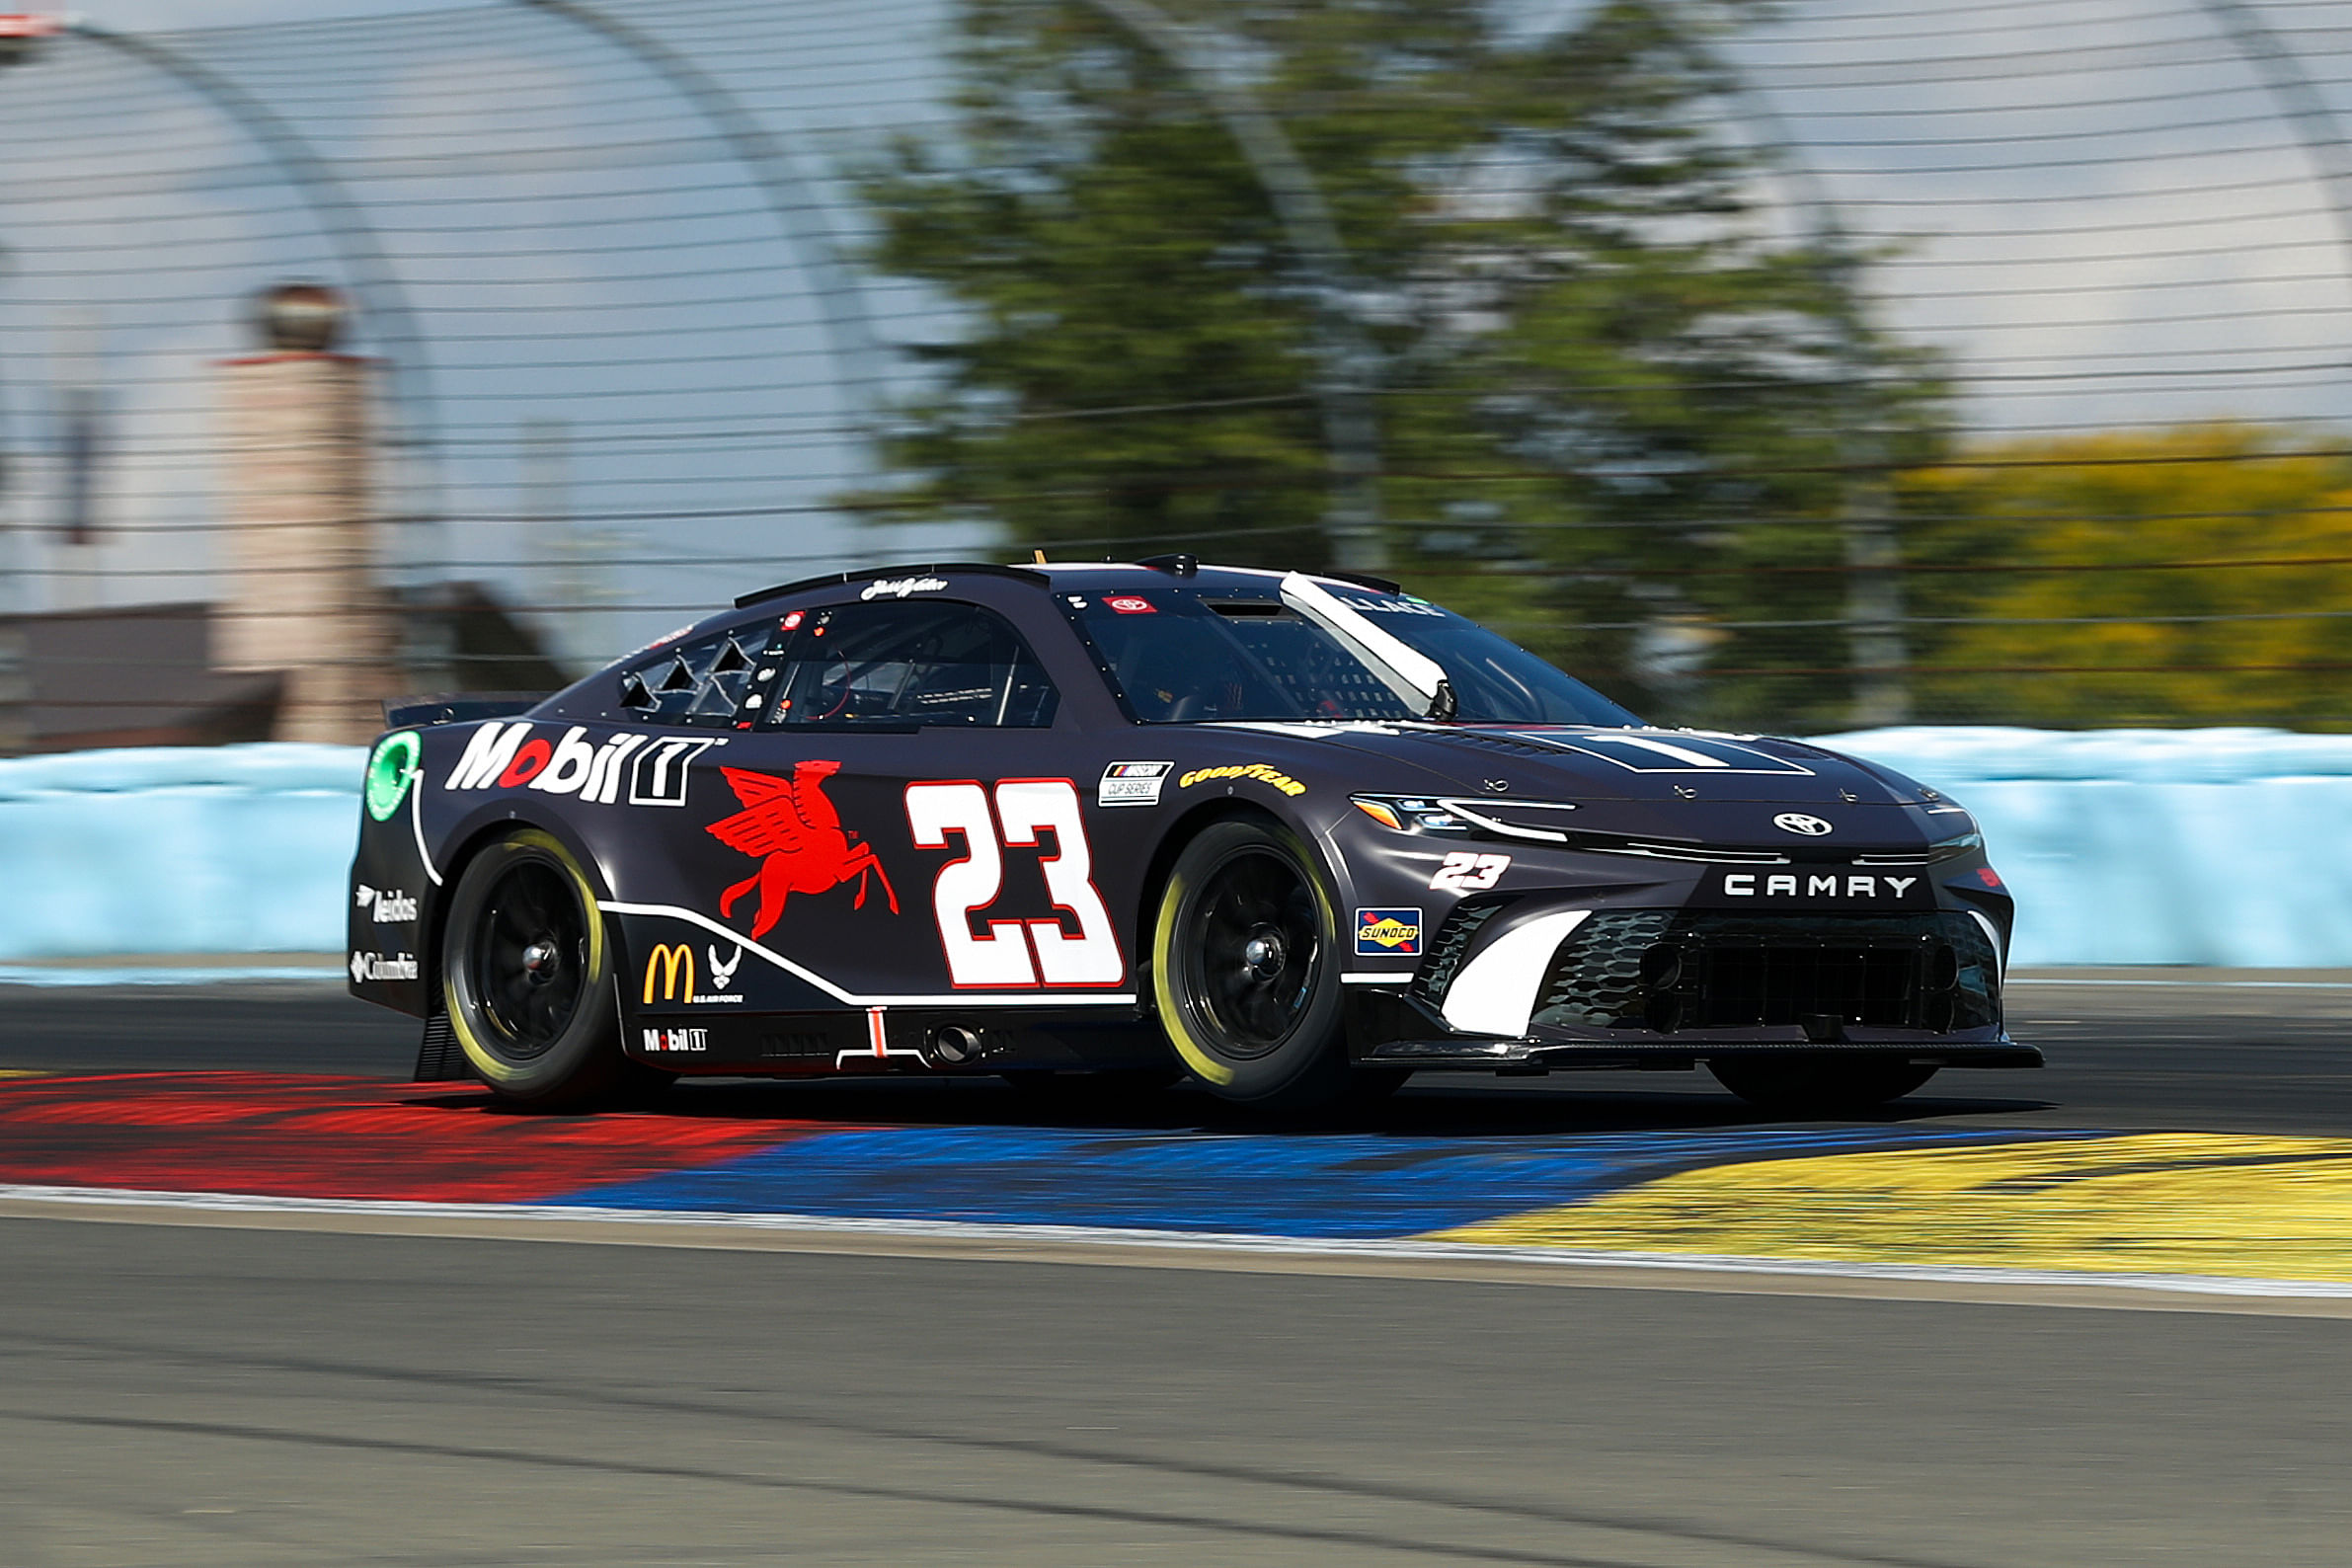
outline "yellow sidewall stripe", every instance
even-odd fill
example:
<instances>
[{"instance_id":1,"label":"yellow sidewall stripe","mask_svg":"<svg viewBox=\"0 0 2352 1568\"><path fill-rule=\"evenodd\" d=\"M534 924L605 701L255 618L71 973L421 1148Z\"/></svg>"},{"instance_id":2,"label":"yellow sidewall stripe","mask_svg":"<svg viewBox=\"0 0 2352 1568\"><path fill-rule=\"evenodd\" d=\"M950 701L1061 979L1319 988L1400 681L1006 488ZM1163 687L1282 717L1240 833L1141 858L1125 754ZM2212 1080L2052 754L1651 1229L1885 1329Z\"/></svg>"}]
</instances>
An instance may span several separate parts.
<instances>
[{"instance_id":1,"label":"yellow sidewall stripe","mask_svg":"<svg viewBox=\"0 0 2352 1568\"><path fill-rule=\"evenodd\" d=\"M2352 1139L2193 1134L2156 1134L1932 1151L1882 1151L1736 1163L1687 1172L1579 1203L1430 1233L1423 1240L1528 1247L1892 1264L2352 1282Z\"/></svg>"}]
</instances>

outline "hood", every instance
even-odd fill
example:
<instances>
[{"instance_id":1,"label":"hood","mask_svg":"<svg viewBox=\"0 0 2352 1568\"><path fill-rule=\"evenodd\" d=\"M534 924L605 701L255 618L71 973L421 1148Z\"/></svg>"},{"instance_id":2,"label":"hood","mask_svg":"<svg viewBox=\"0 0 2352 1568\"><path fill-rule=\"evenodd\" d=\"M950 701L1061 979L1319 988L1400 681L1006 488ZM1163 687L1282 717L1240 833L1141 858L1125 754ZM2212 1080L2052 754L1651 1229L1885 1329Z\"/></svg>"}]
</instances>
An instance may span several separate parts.
<instances>
[{"instance_id":1,"label":"hood","mask_svg":"<svg viewBox=\"0 0 2352 1568\"><path fill-rule=\"evenodd\" d=\"M1911 841L1931 824L1921 813L1958 812L1940 797L1894 773L1800 741L1692 731L1533 725L1396 724L1216 726L1311 738L1328 767L1334 746L1362 755L1359 788L1380 792L1457 794L1499 804L1511 801L1568 801L1591 815L1579 821L1598 829L1772 843L1787 834L1773 829L1773 816L1792 810L1846 825L1871 840Z\"/></svg>"}]
</instances>

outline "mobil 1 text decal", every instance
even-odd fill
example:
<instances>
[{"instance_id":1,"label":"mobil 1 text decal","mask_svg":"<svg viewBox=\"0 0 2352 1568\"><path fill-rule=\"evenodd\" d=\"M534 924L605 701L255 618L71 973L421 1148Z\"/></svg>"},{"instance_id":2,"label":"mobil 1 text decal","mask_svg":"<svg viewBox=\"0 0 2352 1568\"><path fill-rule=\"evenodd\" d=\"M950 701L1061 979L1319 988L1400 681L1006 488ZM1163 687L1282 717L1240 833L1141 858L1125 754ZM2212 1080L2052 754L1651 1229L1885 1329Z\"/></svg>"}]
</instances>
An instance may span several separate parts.
<instances>
[{"instance_id":1,"label":"mobil 1 text decal","mask_svg":"<svg viewBox=\"0 0 2352 1568\"><path fill-rule=\"evenodd\" d=\"M724 738L658 737L623 732L591 744L586 726L572 726L560 733L534 734L531 720L509 722L487 721L474 732L442 787L450 791L526 788L557 795L576 795L585 802L611 805L624 800L631 806L682 807L686 804L689 764L707 749L728 744Z\"/></svg>"},{"instance_id":2,"label":"mobil 1 text decal","mask_svg":"<svg viewBox=\"0 0 2352 1568\"><path fill-rule=\"evenodd\" d=\"M1125 979L1125 964L1111 917L1092 879L1092 856L1075 782L1068 779L1014 779L987 787L977 781L923 781L906 786L904 803L913 844L924 849L960 848L963 854L942 866L933 887L933 909L952 984L959 988L1113 985ZM1033 851L1054 914L1040 918L984 918L1004 892L1008 857L1007 851Z\"/></svg>"}]
</instances>

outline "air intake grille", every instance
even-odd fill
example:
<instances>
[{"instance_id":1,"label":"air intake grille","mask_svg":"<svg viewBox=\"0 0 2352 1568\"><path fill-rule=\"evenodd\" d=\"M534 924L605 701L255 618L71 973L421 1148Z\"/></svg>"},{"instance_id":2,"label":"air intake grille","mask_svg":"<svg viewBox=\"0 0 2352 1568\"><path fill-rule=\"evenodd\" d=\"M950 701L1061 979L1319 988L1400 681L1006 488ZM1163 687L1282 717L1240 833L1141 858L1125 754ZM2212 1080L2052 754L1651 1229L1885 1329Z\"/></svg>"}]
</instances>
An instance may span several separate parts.
<instances>
[{"instance_id":1,"label":"air intake grille","mask_svg":"<svg viewBox=\"0 0 2352 1568\"><path fill-rule=\"evenodd\" d=\"M1947 911L1868 915L1827 913L1771 915L1687 911L1601 911L1582 924L1555 956L1531 1023L1559 1027L1641 1028L1662 1031L1802 1026L1811 1031L1837 1025L1944 1031L1988 1027L1999 1022L1997 958L1981 927L1965 914Z\"/></svg>"},{"instance_id":2,"label":"air intake grille","mask_svg":"<svg viewBox=\"0 0 2352 1568\"><path fill-rule=\"evenodd\" d=\"M1449 913L1430 945L1429 953L1411 982L1411 993L1433 1006L1441 1006L1473 937L1482 926L1513 900L1493 899L1482 902L1464 901Z\"/></svg>"}]
</instances>

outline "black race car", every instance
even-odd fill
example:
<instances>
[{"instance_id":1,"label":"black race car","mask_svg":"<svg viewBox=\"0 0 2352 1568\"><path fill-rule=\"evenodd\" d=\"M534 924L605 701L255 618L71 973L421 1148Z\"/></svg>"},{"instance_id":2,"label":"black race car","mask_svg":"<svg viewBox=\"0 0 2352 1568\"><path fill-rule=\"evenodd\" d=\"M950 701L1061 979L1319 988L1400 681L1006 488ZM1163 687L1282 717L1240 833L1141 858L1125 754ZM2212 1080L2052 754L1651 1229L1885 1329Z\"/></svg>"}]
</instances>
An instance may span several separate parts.
<instances>
[{"instance_id":1,"label":"black race car","mask_svg":"<svg viewBox=\"0 0 2352 1568\"><path fill-rule=\"evenodd\" d=\"M1301 1105L1393 1086L1411 1072L1709 1067L1734 1092L1779 1108L1851 1108L1910 1092L1943 1065L2025 1067L2041 1058L2003 1034L2000 984L2013 906L1963 808L1891 771L1798 742L1654 728L1472 621L1372 579L1207 567L1179 555L1129 565L940 565L812 579L755 593L544 700L429 699L395 707L369 761L349 919L353 993L427 1020L421 1077L477 1076L513 1101L572 1104L691 1074L989 1073L1044 1084L1085 1073L1192 1078L1224 1099Z\"/></svg>"}]
</instances>

